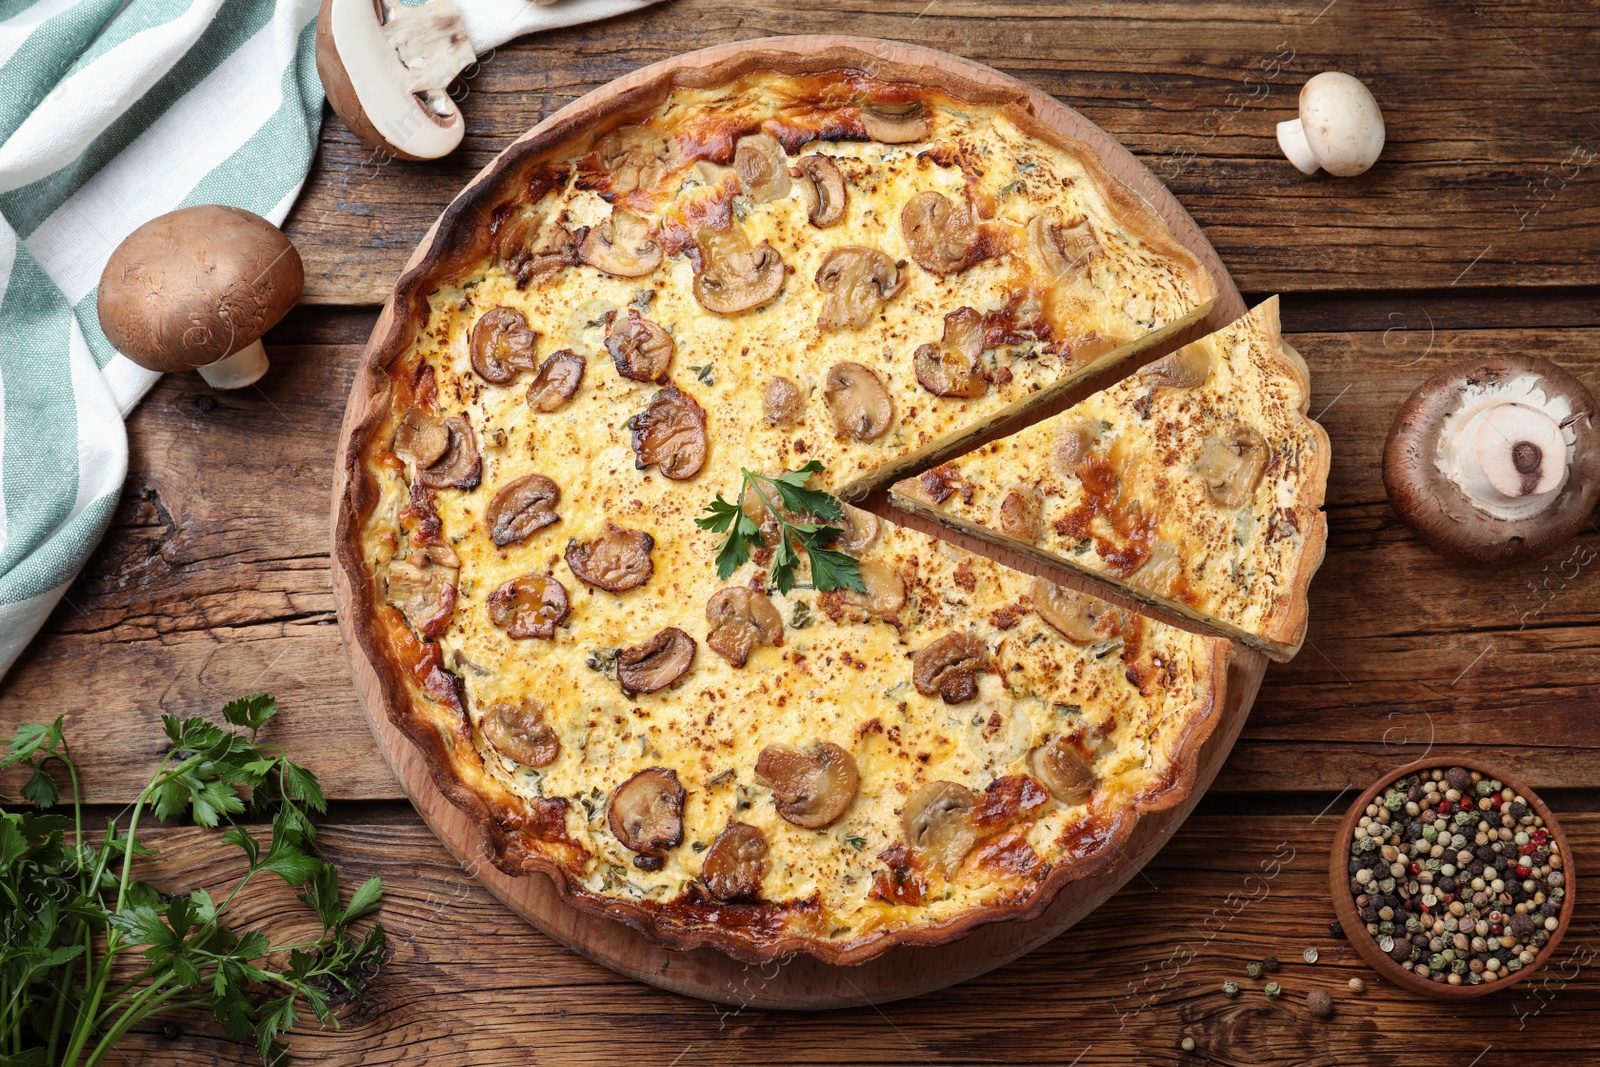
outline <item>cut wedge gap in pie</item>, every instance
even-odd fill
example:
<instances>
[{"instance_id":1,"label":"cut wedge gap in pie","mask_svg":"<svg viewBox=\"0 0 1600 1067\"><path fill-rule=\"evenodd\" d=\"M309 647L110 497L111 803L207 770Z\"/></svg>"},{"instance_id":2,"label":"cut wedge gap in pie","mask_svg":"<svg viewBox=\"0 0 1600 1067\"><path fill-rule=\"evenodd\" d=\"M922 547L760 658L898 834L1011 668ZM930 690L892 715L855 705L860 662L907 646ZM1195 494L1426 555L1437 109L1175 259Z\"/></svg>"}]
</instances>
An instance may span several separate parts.
<instances>
[{"instance_id":1,"label":"cut wedge gap in pie","mask_svg":"<svg viewBox=\"0 0 1600 1067\"><path fill-rule=\"evenodd\" d=\"M1323 559L1327 520L1321 511L1331 453L1326 432L1308 416L1309 378L1305 362L1281 337L1276 296L1230 325L1161 359L1060 413L892 486L892 503L1052 565L1064 567L1140 601L1167 609L1284 661L1296 654L1306 636L1308 584Z\"/></svg>"}]
</instances>

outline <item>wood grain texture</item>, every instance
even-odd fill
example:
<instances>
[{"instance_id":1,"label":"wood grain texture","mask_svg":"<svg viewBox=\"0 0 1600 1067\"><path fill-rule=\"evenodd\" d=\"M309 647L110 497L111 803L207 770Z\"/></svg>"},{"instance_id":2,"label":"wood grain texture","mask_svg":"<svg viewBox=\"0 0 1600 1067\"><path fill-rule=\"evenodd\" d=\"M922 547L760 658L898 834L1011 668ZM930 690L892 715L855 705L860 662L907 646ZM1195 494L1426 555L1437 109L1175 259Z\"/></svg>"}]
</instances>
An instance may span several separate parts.
<instances>
[{"instance_id":1,"label":"wood grain texture","mask_svg":"<svg viewBox=\"0 0 1600 1067\"><path fill-rule=\"evenodd\" d=\"M95 801L126 804L141 787L159 743L160 712L211 713L240 692L269 688L287 709L271 731L326 779L333 796L355 800L403 796L362 723L334 621L326 515L340 411L327 398L347 395L360 349L356 344L269 345L275 370L254 390L218 396L194 376L168 376L130 418L131 472L112 531L24 658L0 685L0 732L19 721L65 715L87 767L87 785ZM1600 390L1597 329L1423 331L1407 334L1376 331L1290 334L1313 370L1312 410L1328 428L1335 457L1329 489L1330 542L1327 560L1311 588L1312 616L1307 646L1295 662L1270 668L1249 722L1214 788L1231 791L1338 789L1427 750L1468 752L1487 746L1536 788L1582 788L1600 783L1600 558L1600 528L1548 560L1491 571L1448 562L1417 544L1384 501L1377 461L1393 411L1409 390L1454 361L1497 351L1539 351ZM302 336L349 335L356 321L297 316L280 330Z\"/></svg>"},{"instance_id":2,"label":"wood grain texture","mask_svg":"<svg viewBox=\"0 0 1600 1067\"><path fill-rule=\"evenodd\" d=\"M1172 189L1206 230L1241 289L1251 293L1589 284L1600 227L1600 134L1586 119L1600 93L1600 71L1574 43L1600 34L1600 10L1533 0L1299 0L1270 6L1161 0L1138 3L985 3L980 0L802 0L781 4L743 0L675 0L628 16L513 42L482 61L458 87L469 130L456 154L428 164L382 163L335 119L328 121L317 166L286 227L306 258L308 302L377 305L385 299L407 256L444 205L505 144L584 92L647 63L713 43L786 33L835 32L902 40L952 52L997 67L1062 100L1121 140ZM1389 142L1379 166L1356 180L1301 176L1281 157L1274 125L1294 115L1299 85L1326 68L1346 70L1366 80L1385 111Z\"/></svg>"},{"instance_id":3,"label":"wood grain texture","mask_svg":"<svg viewBox=\"0 0 1600 1067\"><path fill-rule=\"evenodd\" d=\"M709 1005L617 978L519 921L457 865L411 811L387 806L329 824L321 839L350 884L376 873L386 878L387 897L380 915L395 951L370 982L367 999L341 1009L341 1029L296 1033L294 1062L371 1067L403 1063L497 1065L837 1064L1192 1065L1358 1065L1412 1063L1518 1067L1528 1063L1590 1064L1600 1059L1600 1036L1590 1020L1600 1001L1600 901L1580 895L1573 930L1539 980L1462 1009L1405 995L1365 965L1348 942L1328 935L1327 850L1351 792L1323 816L1196 816L1157 858L1089 921L1030 955L948 992L909 1001L811 1015ZM132 1064L170 1066L256 1063L253 1051L229 1043L204 1016L189 1014L144 1028L121 1046ZM145 872L171 891L224 884L239 871L235 850L193 830L162 830L151 836L164 853ZM288 937L295 908L289 893L276 889L246 901L239 916ZM1284 996L1271 1002L1243 972L1246 961L1278 956ZM1562 815L1578 857L1600 851L1600 815ZM1313 1019L1303 1003L1311 989L1327 989L1337 1006L1332 1019ZM1234 1001L1219 992L1227 978L1244 988ZM758 967L747 975L753 995L767 980ZM1357 997L1346 987L1351 976L1363 978L1367 991ZM1192 1057L1177 1048L1186 1035L1198 1043ZM1315 966L1301 961L1306 947L1319 950Z\"/></svg>"}]
</instances>

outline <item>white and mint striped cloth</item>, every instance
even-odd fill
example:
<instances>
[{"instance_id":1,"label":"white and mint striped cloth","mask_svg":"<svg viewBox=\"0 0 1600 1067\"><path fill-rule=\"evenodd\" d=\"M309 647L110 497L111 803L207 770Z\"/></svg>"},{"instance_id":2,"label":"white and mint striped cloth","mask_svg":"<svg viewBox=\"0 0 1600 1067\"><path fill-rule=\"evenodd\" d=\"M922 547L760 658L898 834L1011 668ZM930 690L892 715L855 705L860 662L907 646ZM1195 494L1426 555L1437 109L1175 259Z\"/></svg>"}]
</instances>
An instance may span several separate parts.
<instances>
[{"instance_id":1,"label":"white and mint striped cloth","mask_svg":"<svg viewBox=\"0 0 1600 1067\"><path fill-rule=\"evenodd\" d=\"M5 673L57 603L108 526L128 464L123 418L157 378L115 352L97 325L96 285L111 250L134 228L156 215L189 205L213 203L243 207L281 224L309 171L324 100L314 60L315 0L0 0L0 676ZM456 0L476 51L481 54L515 36L632 11L653 0L563 0L548 8L522 0Z\"/></svg>"}]
</instances>

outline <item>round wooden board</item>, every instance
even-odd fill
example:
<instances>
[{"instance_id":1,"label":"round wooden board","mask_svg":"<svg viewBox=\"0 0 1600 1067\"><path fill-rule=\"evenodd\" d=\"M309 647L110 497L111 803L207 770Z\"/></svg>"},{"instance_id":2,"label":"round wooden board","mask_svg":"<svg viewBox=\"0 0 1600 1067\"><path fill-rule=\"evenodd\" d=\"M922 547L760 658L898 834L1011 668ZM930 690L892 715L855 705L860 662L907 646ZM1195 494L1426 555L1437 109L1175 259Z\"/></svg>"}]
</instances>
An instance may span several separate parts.
<instances>
[{"instance_id":1,"label":"round wooden board","mask_svg":"<svg viewBox=\"0 0 1600 1067\"><path fill-rule=\"evenodd\" d=\"M566 906L546 876L511 877L490 864L477 826L440 793L416 748L390 721L378 675L352 633L353 578L334 551L333 574L340 627L359 698L377 743L422 817L451 853L502 902L555 940L618 973L688 996L740 1007L814 1010L882 1003L944 988L994 969L1052 939L1100 906L1142 867L1182 823L1216 775L1247 717L1268 661L1258 653L1240 648L1229 670L1226 704L1198 757L1195 789L1179 807L1142 816L1108 873L1068 884L1040 917L1028 922L1001 922L982 926L960 941L934 948L897 947L858 967L833 967L805 955L762 966L744 964L712 949L677 951L662 947L625 924ZM806 55L840 47L859 51L867 68L876 60L928 68L932 81L949 72L969 80L1026 92L1039 118L1048 126L1092 145L1110 172L1163 216L1175 237L1205 263L1219 294L1209 317L1161 350L1220 328L1245 312L1244 303L1218 256L1187 212L1143 165L1108 134L1056 99L983 65L931 49L880 40L830 35L810 35L745 41L700 50L646 67L593 91L547 118L524 138L676 70L709 66L749 52L790 52ZM1090 591L1080 579L897 512L894 521L931 532L1025 572ZM346 455L352 430L360 421L369 371L365 358L345 414L337 455ZM1050 407L1056 411L1127 372L1126 366L1085 384ZM374 327L372 345L387 334L393 319L393 297ZM334 490L335 524L346 489L342 461ZM420 260L433 241L435 224L411 258L408 269ZM483 179L493 162L468 187ZM879 493L873 510L884 507Z\"/></svg>"}]
</instances>

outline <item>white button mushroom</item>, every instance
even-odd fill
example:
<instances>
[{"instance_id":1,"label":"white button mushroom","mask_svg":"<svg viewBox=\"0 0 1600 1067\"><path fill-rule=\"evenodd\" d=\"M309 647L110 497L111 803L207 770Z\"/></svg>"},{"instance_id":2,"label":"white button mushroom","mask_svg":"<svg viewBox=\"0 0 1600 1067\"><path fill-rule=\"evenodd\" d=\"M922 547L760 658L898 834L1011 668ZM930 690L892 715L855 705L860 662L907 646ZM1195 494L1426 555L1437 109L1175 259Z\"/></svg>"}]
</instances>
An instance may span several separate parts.
<instances>
[{"instance_id":1,"label":"white button mushroom","mask_svg":"<svg viewBox=\"0 0 1600 1067\"><path fill-rule=\"evenodd\" d=\"M459 146L465 130L464 118L446 90L459 73L477 59L454 0L433 0L410 8L388 0L323 0L318 18L316 55L318 68L330 105L348 127L369 147L416 161L442 157Z\"/></svg>"},{"instance_id":2,"label":"white button mushroom","mask_svg":"<svg viewBox=\"0 0 1600 1067\"><path fill-rule=\"evenodd\" d=\"M267 370L268 362L259 339L297 303L304 286L303 264L293 245L276 226L249 211L225 206L201 205L161 215L136 229L114 251L102 273L97 298L98 317L104 333L118 351L144 368L168 373L196 369L216 388L238 388L255 383Z\"/></svg>"},{"instance_id":3,"label":"white button mushroom","mask_svg":"<svg viewBox=\"0 0 1600 1067\"><path fill-rule=\"evenodd\" d=\"M1360 80L1340 72L1324 72L1309 79L1299 94L1299 117L1277 124L1277 139L1287 158L1304 174L1313 174L1320 168L1338 176L1354 176L1363 173L1377 161L1385 142L1385 127L1382 114L1372 94Z\"/></svg>"},{"instance_id":4,"label":"white button mushroom","mask_svg":"<svg viewBox=\"0 0 1600 1067\"><path fill-rule=\"evenodd\" d=\"M1587 389L1568 372L1538 357L1512 356L1462 364L1433 377L1410 396L1398 415L1385 448L1383 476L1392 505L1417 536L1439 551L1482 562L1511 562L1545 555L1571 538L1586 524L1600 494L1600 429L1595 426L1595 404Z\"/></svg>"}]
</instances>

